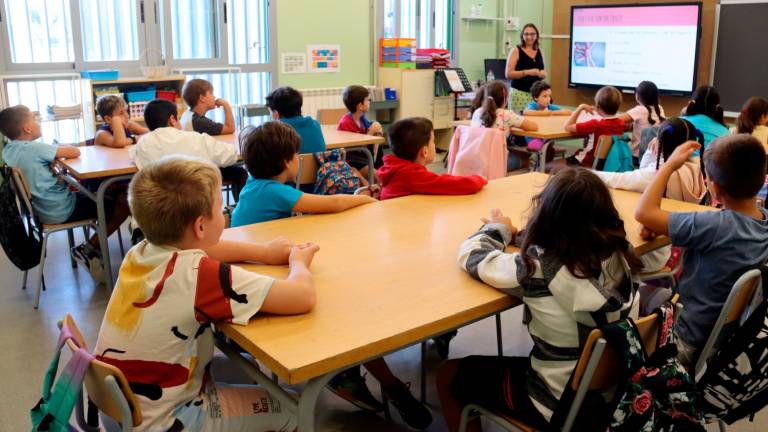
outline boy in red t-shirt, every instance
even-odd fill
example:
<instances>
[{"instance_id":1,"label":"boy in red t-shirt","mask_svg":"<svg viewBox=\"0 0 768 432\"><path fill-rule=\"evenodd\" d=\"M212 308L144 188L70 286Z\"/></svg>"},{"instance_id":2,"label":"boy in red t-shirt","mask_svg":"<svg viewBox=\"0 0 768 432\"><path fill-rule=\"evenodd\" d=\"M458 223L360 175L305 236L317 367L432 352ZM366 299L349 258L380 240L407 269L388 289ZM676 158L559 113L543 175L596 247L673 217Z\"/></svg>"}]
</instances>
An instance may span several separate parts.
<instances>
[{"instance_id":1,"label":"boy in red t-shirt","mask_svg":"<svg viewBox=\"0 0 768 432\"><path fill-rule=\"evenodd\" d=\"M565 123L565 130L580 135L594 134L592 144L586 148L578 151L574 157L581 166L592 168L595 150L600 137L604 135L622 135L626 129L626 125L624 119L615 116L623 99L618 89L612 86L604 86L595 95L596 106L584 104L579 105ZM596 113L605 118L576 123L582 112Z\"/></svg>"},{"instance_id":2,"label":"boy in red t-shirt","mask_svg":"<svg viewBox=\"0 0 768 432\"><path fill-rule=\"evenodd\" d=\"M439 175L427 170L426 165L432 162L435 156L435 147L433 126L431 121L425 118L416 117L401 119L389 127L390 146L394 154L384 156L384 165L376 171L382 186L380 199L382 200L415 194L450 195L460 195L473 194L479 191L488 181L480 175L462 176L456 176L447 174Z\"/></svg>"},{"instance_id":3,"label":"boy in red t-shirt","mask_svg":"<svg viewBox=\"0 0 768 432\"><path fill-rule=\"evenodd\" d=\"M380 122L368 120L365 115L370 109L370 94L367 88L359 85L352 85L345 88L342 97L344 105L350 111L340 119L336 130L379 136L383 136L383 130ZM368 162L367 158L358 154L348 154L347 161L351 166L360 171L361 178L368 179ZM377 168L379 165L379 160L374 152L376 150L375 146L371 145L366 147L372 154Z\"/></svg>"}]
</instances>

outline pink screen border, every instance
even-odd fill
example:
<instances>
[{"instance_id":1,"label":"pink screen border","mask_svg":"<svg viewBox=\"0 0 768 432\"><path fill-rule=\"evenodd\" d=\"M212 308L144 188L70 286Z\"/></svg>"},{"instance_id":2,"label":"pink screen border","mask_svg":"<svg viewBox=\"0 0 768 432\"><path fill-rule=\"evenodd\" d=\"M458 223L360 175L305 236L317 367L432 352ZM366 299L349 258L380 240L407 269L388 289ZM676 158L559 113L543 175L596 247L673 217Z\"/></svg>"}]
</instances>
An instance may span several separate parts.
<instances>
[{"instance_id":1,"label":"pink screen border","mask_svg":"<svg viewBox=\"0 0 768 432\"><path fill-rule=\"evenodd\" d=\"M573 9L573 27L633 26L697 26L699 22L698 17L699 9L698 5L672 5L668 6L648 6L626 7L594 8Z\"/></svg>"}]
</instances>

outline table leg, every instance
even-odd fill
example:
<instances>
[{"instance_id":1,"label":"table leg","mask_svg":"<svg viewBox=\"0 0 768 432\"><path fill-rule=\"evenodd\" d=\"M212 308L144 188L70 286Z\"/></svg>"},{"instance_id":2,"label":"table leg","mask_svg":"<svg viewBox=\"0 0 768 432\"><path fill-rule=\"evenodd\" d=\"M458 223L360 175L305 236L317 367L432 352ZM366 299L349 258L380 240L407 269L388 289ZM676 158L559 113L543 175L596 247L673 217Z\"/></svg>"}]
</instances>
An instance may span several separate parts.
<instances>
[{"instance_id":1,"label":"table leg","mask_svg":"<svg viewBox=\"0 0 768 432\"><path fill-rule=\"evenodd\" d=\"M309 380L307 384L304 388L298 403L298 430L302 432L314 432L315 428L315 410L318 397L332 377L336 375L336 371Z\"/></svg>"},{"instance_id":2,"label":"table leg","mask_svg":"<svg viewBox=\"0 0 768 432\"><path fill-rule=\"evenodd\" d=\"M112 271L108 239L106 215L104 197L109 186L119 181L130 180L133 175L124 175L109 178L102 181L97 190L96 198L97 212L97 231L102 258L102 264L105 277L105 282L108 292L112 292L114 281Z\"/></svg>"}]
</instances>

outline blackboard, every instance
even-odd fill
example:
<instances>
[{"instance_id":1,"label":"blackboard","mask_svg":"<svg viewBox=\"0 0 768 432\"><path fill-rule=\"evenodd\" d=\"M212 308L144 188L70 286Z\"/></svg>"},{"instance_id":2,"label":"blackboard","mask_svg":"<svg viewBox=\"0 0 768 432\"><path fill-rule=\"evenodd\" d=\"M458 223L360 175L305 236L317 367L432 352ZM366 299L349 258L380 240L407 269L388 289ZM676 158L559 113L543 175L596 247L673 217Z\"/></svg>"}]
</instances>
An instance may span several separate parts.
<instances>
[{"instance_id":1,"label":"blackboard","mask_svg":"<svg viewBox=\"0 0 768 432\"><path fill-rule=\"evenodd\" d=\"M721 3L717 39L713 85L721 94L721 105L725 111L739 112L744 102L751 96L760 96L768 98L768 35L765 28L768 23L768 1L749 3Z\"/></svg>"}]
</instances>

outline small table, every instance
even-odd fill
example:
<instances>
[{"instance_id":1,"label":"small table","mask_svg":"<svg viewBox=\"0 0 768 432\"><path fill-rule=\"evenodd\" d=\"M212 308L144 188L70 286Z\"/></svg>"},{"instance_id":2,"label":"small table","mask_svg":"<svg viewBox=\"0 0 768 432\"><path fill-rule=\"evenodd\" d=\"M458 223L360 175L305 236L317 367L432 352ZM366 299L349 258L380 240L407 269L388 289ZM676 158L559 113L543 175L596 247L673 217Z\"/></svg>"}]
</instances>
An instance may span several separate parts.
<instances>
[{"instance_id":1,"label":"small table","mask_svg":"<svg viewBox=\"0 0 768 432\"><path fill-rule=\"evenodd\" d=\"M113 281L110 257L106 232L106 216L104 198L107 188L116 182L130 180L138 170L129 156L130 146L115 148L94 145L80 147L81 154L79 158L61 160L58 164L61 169L59 176L65 181L96 202L97 206L98 234L102 256L102 261L106 276L106 285L109 291L112 291ZM363 146L382 144L385 138L341 131L336 131L334 127L324 127L323 132L326 142L327 148L348 148L352 150L360 151L367 155L369 166L369 179L373 179L374 171L372 154ZM217 140L235 145L239 154L238 134L215 136ZM81 181L90 179L102 179L98 189L95 194L82 185Z\"/></svg>"},{"instance_id":2,"label":"small table","mask_svg":"<svg viewBox=\"0 0 768 432\"><path fill-rule=\"evenodd\" d=\"M566 131L564 125L568 116L530 116L525 118L534 122L538 125L538 131L527 131L517 128L512 128L510 133L515 136L520 136L530 138L538 138L544 141L543 146L536 152L538 172L545 172L546 160L546 153L556 140L583 138L585 149L590 135L580 135ZM471 120L459 120L453 122L453 126L471 126Z\"/></svg>"},{"instance_id":3,"label":"small table","mask_svg":"<svg viewBox=\"0 0 768 432\"><path fill-rule=\"evenodd\" d=\"M284 219L224 230L223 239L261 243L282 235L297 243L312 241L321 245L311 267L318 296L317 306L308 314L291 316L257 315L248 325L218 324L217 328L288 384L307 383L299 399L284 391L220 336L216 344L244 368L251 378L262 385L288 409L299 414L299 431L314 431L314 406L324 386L338 371L404 348L432 337L499 313L518 304L518 300L471 278L456 264L459 245L481 225L479 218L488 214L490 208L499 207L519 227L523 226L533 196L543 188L549 176L538 172L492 180L479 194L464 196L439 196L415 195L361 206L341 213ZM639 225L634 220L634 209L641 194L613 189L612 196L626 227L629 240L641 254L667 244L669 240L664 236L647 243L639 237ZM288 273L287 266L239 265L243 268L283 279ZM662 205L666 210L691 211L709 208L665 199Z\"/></svg>"}]
</instances>

